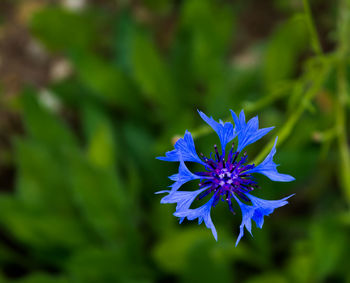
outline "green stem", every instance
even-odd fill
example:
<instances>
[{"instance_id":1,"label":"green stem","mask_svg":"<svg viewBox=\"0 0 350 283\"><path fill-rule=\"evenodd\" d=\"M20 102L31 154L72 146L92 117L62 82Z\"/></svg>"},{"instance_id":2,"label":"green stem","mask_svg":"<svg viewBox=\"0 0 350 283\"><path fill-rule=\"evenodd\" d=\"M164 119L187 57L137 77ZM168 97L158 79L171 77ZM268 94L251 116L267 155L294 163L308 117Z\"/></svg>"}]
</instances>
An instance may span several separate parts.
<instances>
[{"instance_id":1,"label":"green stem","mask_svg":"<svg viewBox=\"0 0 350 283\"><path fill-rule=\"evenodd\" d=\"M347 142L348 138L347 135L346 114L346 110L348 94L348 87L346 69L346 59L348 55L348 33L350 29L350 22L348 14L350 11L350 5L349 1L343 0L340 5L339 13L338 34L338 52L339 58L337 68L337 88L336 113L335 120L338 133L338 146L340 162L340 174L339 176L341 185L348 202L350 205L350 154Z\"/></svg>"},{"instance_id":2,"label":"green stem","mask_svg":"<svg viewBox=\"0 0 350 283\"><path fill-rule=\"evenodd\" d=\"M244 110L246 115L256 112L261 109L271 104L277 100L281 98L287 94L293 84L293 82L289 82L289 81L284 83L279 87L273 91L270 95L266 96L267 95L263 95L261 99L257 101L252 103L248 102L243 102L241 106ZM208 126L206 125L202 125L204 126L199 127L191 132L194 139L196 139L208 134L212 132L212 129ZM231 121L233 117L229 116L228 118L223 121Z\"/></svg>"},{"instance_id":3,"label":"green stem","mask_svg":"<svg viewBox=\"0 0 350 283\"><path fill-rule=\"evenodd\" d=\"M346 98L348 86L346 80L346 70L343 61L339 63L338 70L338 78L337 82L338 86L338 93L336 105L336 122L338 133L338 143L340 163L340 178L344 193L349 203L350 203L350 155L349 148L347 144L347 136L346 113Z\"/></svg>"},{"instance_id":4,"label":"green stem","mask_svg":"<svg viewBox=\"0 0 350 283\"><path fill-rule=\"evenodd\" d=\"M321 62L328 59L322 56L324 60L320 60L318 64L322 64L320 69L312 72L313 76L312 85L305 94L300 103L290 116L281 130L276 134L279 138L279 144L283 143L287 139L291 133L296 124L299 120L306 109L309 107L310 103L321 87L328 72L330 66L329 62ZM314 51L317 55L323 55L321 46L317 31L315 27L308 0L303 0L303 4L305 13L306 23L310 33L311 39L311 44ZM274 143L274 139L272 139L263 149L254 160L255 164L260 162L268 154L272 147Z\"/></svg>"},{"instance_id":5,"label":"green stem","mask_svg":"<svg viewBox=\"0 0 350 283\"><path fill-rule=\"evenodd\" d=\"M310 33L311 39L311 44L314 51L317 55L321 55L323 54L320 42L317 31L315 27L309 3L308 4L308 0L303 0L304 11L305 13L306 23Z\"/></svg>"},{"instance_id":6,"label":"green stem","mask_svg":"<svg viewBox=\"0 0 350 283\"><path fill-rule=\"evenodd\" d=\"M300 103L287 120L282 129L277 133L278 139L278 143L281 144L288 138L296 124L299 120L304 112L307 108L311 101L318 92L322 85L329 70L329 64L325 63L319 70L315 77L312 85L305 94ZM273 138L263 149L254 160L253 163L257 164L264 159L269 152L273 146L275 138Z\"/></svg>"}]
</instances>

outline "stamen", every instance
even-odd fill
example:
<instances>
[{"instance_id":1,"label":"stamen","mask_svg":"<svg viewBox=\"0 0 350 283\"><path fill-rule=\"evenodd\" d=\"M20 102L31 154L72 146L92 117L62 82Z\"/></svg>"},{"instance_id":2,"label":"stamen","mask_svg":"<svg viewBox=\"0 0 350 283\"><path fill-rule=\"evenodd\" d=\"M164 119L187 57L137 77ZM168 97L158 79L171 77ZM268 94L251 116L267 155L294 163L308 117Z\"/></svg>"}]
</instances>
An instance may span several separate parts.
<instances>
[{"instance_id":1,"label":"stamen","mask_svg":"<svg viewBox=\"0 0 350 283\"><path fill-rule=\"evenodd\" d=\"M245 173L243 174L239 174L239 177L248 177L251 175L249 173Z\"/></svg>"},{"instance_id":2,"label":"stamen","mask_svg":"<svg viewBox=\"0 0 350 283\"><path fill-rule=\"evenodd\" d=\"M231 163L232 155L233 155L234 143L233 143L231 148L228 154L227 159L227 163Z\"/></svg>"},{"instance_id":3,"label":"stamen","mask_svg":"<svg viewBox=\"0 0 350 283\"><path fill-rule=\"evenodd\" d=\"M235 191L236 196L237 195L243 200L247 202L251 202L249 201L251 200L242 193L238 191Z\"/></svg>"},{"instance_id":4,"label":"stamen","mask_svg":"<svg viewBox=\"0 0 350 283\"><path fill-rule=\"evenodd\" d=\"M217 146L215 143L214 148L216 153L217 159L217 161L220 161L220 157Z\"/></svg>"},{"instance_id":5,"label":"stamen","mask_svg":"<svg viewBox=\"0 0 350 283\"><path fill-rule=\"evenodd\" d=\"M201 153L200 152L200 157L203 159L205 159L203 160L207 162L208 160L208 158L203 155L205 154Z\"/></svg>"},{"instance_id":6,"label":"stamen","mask_svg":"<svg viewBox=\"0 0 350 283\"><path fill-rule=\"evenodd\" d=\"M254 188L252 187L245 187L243 186L239 189L244 192L249 192L254 190Z\"/></svg>"},{"instance_id":7,"label":"stamen","mask_svg":"<svg viewBox=\"0 0 350 283\"><path fill-rule=\"evenodd\" d=\"M200 194L199 195L197 198L199 200L200 200L212 192L212 188L209 188Z\"/></svg>"},{"instance_id":8,"label":"stamen","mask_svg":"<svg viewBox=\"0 0 350 283\"><path fill-rule=\"evenodd\" d=\"M235 162L240 152L238 150L235 154L234 158L232 162L232 163L236 163Z\"/></svg>"},{"instance_id":9,"label":"stamen","mask_svg":"<svg viewBox=\"0 0 350 283\"><path fill-rule=\"evenodd\" d=\"M230 198L226 195L226 201L228 204L230 211L235 215L236 214L233 208L232 203Z\"/></svg>"},{"instance_id":10,"label":"stamen","mask_svg":"<svg viewBox=\"0 0 350 283\"><path fill-rule=\"evenodd\" d=\"M199 185L201 187L208 185L212 183L212 181L205 181L204 183L200 182Z\"/></svg>"},{"instance_id":11,"label":"stamen","mask_svg":"<svg viewBox=\"0 0 350 283\"><path fill-rule=\"evenodd\" d=\"M255 167L254 165L244 165L248 157L246 150L239 158L240 152L238 151L234 152L234 142L228 155L226 157L224 150L221 156L216 143L214 146L214 152L210 153L210 158L205 157L203 153L200 153L201 158L205 161L207 172L198 175L207 177L200 180L199 187L202 188L207 188L196 198L200 200L210 194L213 194L214 199L212 206L216 205L220 199L227 202L231 212L235 214L232 204L232 198L234 194L244 201L250 203L250 199L245 195L257 188L257 184L251 174L247 173L247 171Z\"/></svg>"},{"instance_id":12,"label":"stamen","mask_svg":"<svg viewBox=\"0 0 350 283\"><path fill-rule=\"evenodd\" d=\"M210 160L206 157L205 157L203 153L200 153L201 158L202 157L206 164L207 164L214 169L216 168L215 163L211 160Z\"/></svg>"},{"instance_id":13,"label":"stamen","mask_svg":"<svg viewBox=\"0 0 350 283\"><path fill-rule=\"evenodd\" d=\"M217 193L216 191L214 198L212 206L215 207L220 198L221 195L219 190Z\"/></svg>"}]
</instances>

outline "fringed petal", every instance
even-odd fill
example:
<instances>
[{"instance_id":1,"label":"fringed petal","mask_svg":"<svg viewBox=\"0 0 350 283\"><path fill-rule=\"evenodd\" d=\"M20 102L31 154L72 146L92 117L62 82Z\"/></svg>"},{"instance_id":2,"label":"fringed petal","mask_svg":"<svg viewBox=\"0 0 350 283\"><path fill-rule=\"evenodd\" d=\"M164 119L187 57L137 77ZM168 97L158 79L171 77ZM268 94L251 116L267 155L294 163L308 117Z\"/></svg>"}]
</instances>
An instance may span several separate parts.
<instances>
[{"instance_id":1,"label":"fringed petal","mask_svg":"<svg viewBox=\"0 0 350 283\"><path fill-rule=\"evenodd\" d=\"M231 141L233 140L236 135L236 133L232 124L232 123L228 122L224 123L224 122L220 120L219 122L215 121L211 116L210 118L202 112L198 110L198 112L201 117L208 125L212 127L217 134L220 140L221 145L223 154L224 154L226 145Z\"/></svg>"},{"instance_id":2,"label":"fringed petal","mask_svg":"<svg viewBox=\"0 0 350 283\"><path fill-rule=\"evenodd\" d=\"M198 218L198 224L200 224L204 221L205 224L207 228L211 229L213 235L216 241L217 241L217 232L213 223L211 219L210 214L211 208L214 200L215 194L214 194L212 198L205 204L199 208L193 209L177 210L174 214L174 216L182 218L186 218L186 216L188 220L193 220L197 218Z\"/></svg>"},{"instance_id":3,"label":"fringed petal","mask_svg":"<svg viewBox=\"0 0 350 283\"><path fill-rule=\"evenodd\" d=\"M295 178L291 176L286 174L282 174L277 171L277 166L278 166L275 162L274 164L273 158L276 152L276 146L278 137L276 137L274 145L272 149L268 155L263 162L262 162L254 168L252 169L247 171L246 173L259 173L264 175L273 181L288 182L295 180Z\"/></svg>"},{"instance_id":4,"label":"fringed petal","mask_svg":"<svg viewBox=\"0 0 350 283\"><path fill-rule=\"evenodd\" d=\"M184 137L185 138L180 138L174 145L175 149L171 151L166 152L166 156L164 157L157 157L157 159L164 161L168 161L173 162L180 161L180 156L182 157L183 161L187 161L201 163L199 164L205 165L205 163L199 158L197 153L196 152L194 142L192 136L190 132L186 130Z\"/></svg>"},{"instance_id":5,"label":"fringed petal","mask_svg":"<svg viewBox=\"0 0 350 283\"><path fill-rule=\"evenodd\" d=\"M280 200L266 200L255 197L249 194L245 194L251 201L253 205L247 205L243 203L234 195L234 197L239 205L241 209L242 215L242 221L240 227L240 232L236 242L236 247L244 234L244 226L251 235L251 220L254 220L258 228L262 228L264 221L264 216L270 215L275 209L284 206L289 202L285 201L293 195L289 196Z\"/></svg>"},{"instance_id":6,"label":"fringed petal","mask_svg":"<svg viewBox=\"0 0 350 283\"><path fill-rule=\"evenodd\" d=\"M259 125L258 116L254 117L248 121L248 123L245 122L245 115L243 109L240 113L239 117L238 118L234 111L230 110L234 121L235 123L235 132L237 133L238 137L238 147L237 149L240 153L247 145L251 144L260 139L275 127L272 127L259 129Z\"/></svg>"}]
</instances>

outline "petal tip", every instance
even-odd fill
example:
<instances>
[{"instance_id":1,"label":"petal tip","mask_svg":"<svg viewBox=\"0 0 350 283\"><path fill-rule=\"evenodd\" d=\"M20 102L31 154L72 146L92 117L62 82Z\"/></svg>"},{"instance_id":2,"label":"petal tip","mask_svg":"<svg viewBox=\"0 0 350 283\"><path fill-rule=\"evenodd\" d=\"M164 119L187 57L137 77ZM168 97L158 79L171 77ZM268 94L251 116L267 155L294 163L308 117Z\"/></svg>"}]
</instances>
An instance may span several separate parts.
<instances>
[{"instance_id":1,"label":"petal tip","mask_svg":"<svg viewBox=\"0 0 350 283\"><path fill-rule=\"evenodd\" d=\"M171 192L168 190L161 190L163 191L158 191L153 194L159 194Z\"/></svg>"}]
</instances>

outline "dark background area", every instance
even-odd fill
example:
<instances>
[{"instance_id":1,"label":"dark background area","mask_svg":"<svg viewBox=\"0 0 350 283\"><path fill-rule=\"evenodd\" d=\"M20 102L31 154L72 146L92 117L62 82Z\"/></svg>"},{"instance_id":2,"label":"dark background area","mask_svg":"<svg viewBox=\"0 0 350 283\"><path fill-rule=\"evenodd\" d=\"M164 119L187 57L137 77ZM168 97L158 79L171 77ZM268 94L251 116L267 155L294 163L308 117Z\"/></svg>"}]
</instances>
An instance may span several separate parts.
<instances>
[{"instance_id":1,"label":"dark background area","mask_svg":"<svg viewBox=\"0 0 350 283\"><path fill-rule=\"evenodd\" d=\"M147 0L143 1L81 0L46 1L34 0L0 0L0 282L245 282L253 283L296 282L350 282L350 211L349 96L350 0L329 1L323 0L214 1L206 0ZM186 221L181 226L173 215L175 205L160 205L160 196L153 194L171 184L167 177L177 172L177 164L157 161L188 128L193 134L198 151L208 155L217 138L196 113L197 108L217 119L230 120L229 109L244 110L249 118L259 114L260 127L276 126L271 133L247 149L250 159L261 160L269 151L276 135L280 137L275 158L281 172L293 175L297 181L290 183L276 183L261 176L256 196L275 200L296 193L288 205L277 210L265 222L262 230L253 227L253 238L247 232L236 249L234 244L238 235L242 215L232 215L222 202L212 210L212 219L218 231L218 243L204 225ZM197 183L186 184L187 189L197 189Z\"/></svg>"}]
</instances>

